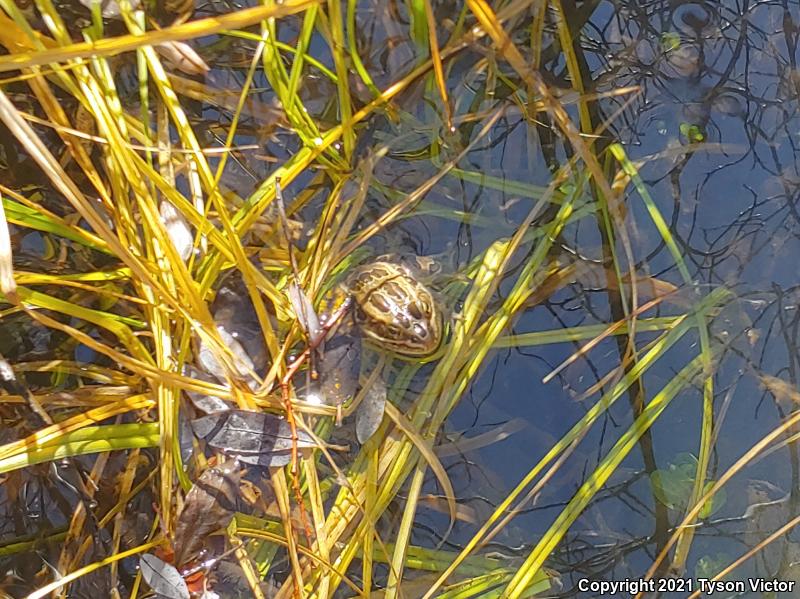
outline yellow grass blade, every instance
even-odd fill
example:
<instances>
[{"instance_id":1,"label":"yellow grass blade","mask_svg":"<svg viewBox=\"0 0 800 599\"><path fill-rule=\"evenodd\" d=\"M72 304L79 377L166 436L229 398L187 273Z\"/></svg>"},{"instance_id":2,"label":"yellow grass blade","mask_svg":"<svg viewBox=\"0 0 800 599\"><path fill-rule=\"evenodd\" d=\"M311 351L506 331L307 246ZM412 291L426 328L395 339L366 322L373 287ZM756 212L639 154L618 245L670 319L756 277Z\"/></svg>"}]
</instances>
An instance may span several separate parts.
<instances>
[{"instance_id":1,"label":"yellow grass blade","mask_svg":"<svg viewBox=\"0 0 800 599\"><path fill-rule=\"evenodd\" d=\"M77 43L39 52L20 52L13 55L0 57L0 72L37 66L52 63L59 63L78 58L110 56L148 46L152 46L171 41L182 41L231 29L238 29L247 27L269 18L274 18L297 13L319 2L321 0L287 0L282 3L269 6L261 6L245 9L228 14L194 21L159 30L151 31L144 35L127 35L102 39L95 42Z\"/></svg>"}]
</instances>

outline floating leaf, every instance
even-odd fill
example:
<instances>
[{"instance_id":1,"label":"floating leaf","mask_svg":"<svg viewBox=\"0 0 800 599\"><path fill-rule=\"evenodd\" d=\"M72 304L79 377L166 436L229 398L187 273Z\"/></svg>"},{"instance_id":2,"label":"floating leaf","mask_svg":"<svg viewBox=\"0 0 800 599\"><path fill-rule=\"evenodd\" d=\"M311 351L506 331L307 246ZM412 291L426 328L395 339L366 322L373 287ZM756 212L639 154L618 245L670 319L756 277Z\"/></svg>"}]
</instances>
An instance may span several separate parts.
<instances>
[{"instance_id":1,"label":"floating leaf","mask_svg":"<svg viewBox=\"0 0 800 599\"><path fill-rule=\"evenodd\" d=\"M680 37L677 33L673 32L664 32L661 36L661 47L664 52L669 52L674 50L680 47L681 42Z\"/></svg>"},{"instance_id":2,"label":"floating leaf","mask_svg":"<svg viewBox=\"0 0 800 599\"><path fill-rule=\"evenodd\" d=\"M680 124L680 133L691 143L696 143L701 142L706 138L701 128L694 124L686 123L685 122Z\"/></svg>"},{"instance_id":3,"label":"floating leaf","mask_svg":"<svg viewBox=\"0 0 800 599\"><path fill-rule=\"evenodd\" d=\"M363 401L358 407L356 414L356 435L358 440L363 446L369 439L378 429L382 421L384 414L387 395L387 389L384 381L379 379L367 390Z\"/></svg>"},{"instance_id":4,"label":"floating leaf","mask_svg":"<svg viewBox=\"0 0 800 599\"><path fill-rule=\"evenodd\" d=\"M286 419L270 414L240 410L228 410L197 419L192 422L192 427L196 435L205 440L208 445L227 454L237 456L240 461L250 464L271 467L282 467L290 462L293 443L291 429ZM316 445L311 437L298 429L296 442L299 449L312 447Z\"/></svg>"},{"instance_id":5,"label":"floating leaf","mask_svg":"<svg viewBox=\"0 0 800 599\"><path fill-rule=\"evenodd\" d=\"M153 555L149 554L145 554L141 556L139 564L142 577L149 586L160 598L169 599L189 599L190 595L188 587L182 576L176 568Z\"/></svg>"}]
</instances>

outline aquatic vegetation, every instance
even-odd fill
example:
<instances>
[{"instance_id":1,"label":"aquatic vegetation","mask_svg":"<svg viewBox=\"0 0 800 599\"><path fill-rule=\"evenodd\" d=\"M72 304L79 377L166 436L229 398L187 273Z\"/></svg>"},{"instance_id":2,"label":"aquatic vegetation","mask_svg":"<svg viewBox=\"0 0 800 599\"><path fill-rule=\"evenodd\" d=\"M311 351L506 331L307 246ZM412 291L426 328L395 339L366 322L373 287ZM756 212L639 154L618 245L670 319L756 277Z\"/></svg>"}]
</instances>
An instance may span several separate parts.
<instances>
[{"instance_id":1,"label":"aquatic vegetation","mask_svg":"<svg viewBox=\"0 0 800 599\"><path fill-rule=\"evenodd\" d=\"M680 6L666 30L634 43L615 28L605 46L632 42L593 79L586 37L602 14L553 2L378 3L296 0L241 7L180 2L0 0L0 118L6 176L0 183L0 414L10 433L0 443L0 473L6 476L0 514L9 521L0 554L23 577L26 596L142 595L143 583L159 596L331 597L340 594L392 597L523 597L558 591L641 549L656 557L647 576L690 568L721 577L727 564L706 549L692 562L696 531L726 507L724 487L743 467L794 438L797 414L748 441L749 450L720 466L714 458L733 385L719 374L739 359L780 406L797 401L794 386L748 360L750 351L764 341L749 315L756 302L760 320L784 296L741 292L731 277L700 277L717 256L693 248L678 225L686 199L667 203L650 168L667 161L677 170L698 154L729 151L715 144L715 118L743 119L747 111L734 86L705 89L679 116L652 115L652 126L670 142L643 159L632 142L631 112L652 80L635 82L628 71L648 61L656 85L690 88L705 65L698 45L724 32L711 10ZM646 508L635 540L572 546L599 504L629 495ZM509 388L507 398L530 411L525 419L507 417L496 404L485 433L457 438L487 380ZM689 397L695 400L685 435L662 456L654 448L654 429ZM480 450L510 438L527 437L508 457L497 453L482 484L471 477ZM429 284L391 256L405 255L441 265ZM690 444L691 468L674 460L683 442ZM589 527L599 537L615 539L601 517ZM24 511L31 493L47 519ZM612 20L618 29L631 8L621 4ZM517 370L499 370L498 364L524 358ZM754 545L773 540L754 526Z\"/></svg>"}]
</instances>

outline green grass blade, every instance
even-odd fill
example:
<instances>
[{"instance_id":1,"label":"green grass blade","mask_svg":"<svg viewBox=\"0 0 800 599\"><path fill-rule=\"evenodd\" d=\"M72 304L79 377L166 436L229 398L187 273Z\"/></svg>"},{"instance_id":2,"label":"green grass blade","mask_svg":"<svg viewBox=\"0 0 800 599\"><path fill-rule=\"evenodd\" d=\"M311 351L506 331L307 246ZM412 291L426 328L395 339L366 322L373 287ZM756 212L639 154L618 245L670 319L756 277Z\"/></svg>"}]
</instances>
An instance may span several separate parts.
<instances>
[{"instance_id":1,"label":"green grass blade","mask_svg":"<svg viewBox=\"0 0 800 599\"><path fill-rule=\"evenodd\" d=\"M160 436L157 422L137 424L113 425L89 427L64 435L56 442L39 447L29 448L26 452L10 456L0 461L0 474L41 463L59 460L68 457L101 453L109 451L156 447L159 445Z\"/></svg>"}]
</instances>

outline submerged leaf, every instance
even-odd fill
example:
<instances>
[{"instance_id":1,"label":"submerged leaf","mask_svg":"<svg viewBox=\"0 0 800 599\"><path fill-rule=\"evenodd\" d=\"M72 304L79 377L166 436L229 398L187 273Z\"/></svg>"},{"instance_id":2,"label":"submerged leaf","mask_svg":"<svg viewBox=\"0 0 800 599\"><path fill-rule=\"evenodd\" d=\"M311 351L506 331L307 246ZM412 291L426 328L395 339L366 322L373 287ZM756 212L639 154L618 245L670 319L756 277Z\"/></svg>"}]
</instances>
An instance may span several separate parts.
<instances>
[{"instance_id":1,"label":"submerged leaf","mask_svg":"<svg viewBox=\"0 0 800 599\"><path fill-rule=\"evenodd\" d=\"M356 413L356 435L358 440L363 446L369 439L378 429L383 419L387 395L387 390L384 381L379 379L368 389L363 401L359 406Z\"/></svg>"},{"instance_id":2,"label":"submerged leaf","mask_svg":"<svg viewBox=\"0 0 800 599\"><path fill-rule=\"evenodd\" d=\"M219 412L192 421L192 427L196 435L205 440L208 445L227 454L237 456L240 461L250 464L271 467L282 467L290 462L293 443L291 428L285 419L271 414L247 411L238 409ZM303 431L298 430L296 442L299 449L312 447L316 445L312 438Z\"/></svg>"},{"instance_id":3,"label":"submerged leaf","mask_svg":"<svg viewBox=\"0 0 800 599\"><path fill-rule=\"evenodd\" d=\"M239 487L243 471L232 459L204 471L187 494L176 525L174 542L175 554L175 563L179 567L198 554L203 547L208 536L227 525L236 511L240 494Z\"/></svg>"},{"instance_id":4,"label":"submerged leaf","mask_svg":"<svg viewBox=\"0 0 800 599\"><path fill-rule=\"evenodd\" d=\"M695 576L698 578L704 578L708 579L712 578L721 572L732 561L731 557L723 553L717 553L713 555L704 555L697 560L695 567Z\"/></svg>"},{"instance_id":5,"label":"submerged leaf","mask_svg":"<svg viewBox=\"0 0 800 599\"><path fill-rule=\"evenodd\" d=\"M139 564L142 577L149 586L160 598L169 599L189 599L190 595L188 587L177 569L173 566L167 563L155 556L150 554L145 554L141 556Z\"/></svg>"},{"instance_id":6,"label":"submerged leaf","mask_svg":"<svg viewBox=\"0 0 800 599\"><path fill-rule=\"evenodd\" d=\"M324 402L329 405L340 405L354 396L357 389L361 362L361 340L351 335L340 334L326 344L325 354L321 357L318 367L321 376L320 383L320 390Z\"/></svg>"},{"instance_id":7,"label":"submerged leaf","mask_svg":"<svg viewBox=\"0 0 800 599\"><path fill-rule=\"evenodd\" d=\"M186 391L187 395L196 409L206 414L209 414L227 410L233 407L232 403L226 401L219 397L191 391ZM190 365L186 364L183 370L184 374L193 378L206 382L214 382L214 378Z\"/></svg>"},{"instance_id":8,"label":"submerged leaf","mask_svg":"<svg viewBox=\"0 0 800 599\"><path fill-rule=\"evenodd\" d=\"M785 380L766 374L758 374L757 377L760 381L763 387L771 393L776 400L790 408L800 403L800 394L795 386Z\"/></svg>"},{"instance_id":9,"label":"submerged leaf","mask_svg":"<svg viewBox=\"0 0 800 599\"><path fill-rule=\"evenodd\" d=\"M212 305L212 312L215 324L220 326L236 340L244 350L249 359L255 366L255 372L261 374L266 366L268 359L264 336L255 307L244 283L240 278L233 278L219 289ZM265 307L268 311L272 305L268 303Z\"/></svg>"},{"instance_id":10,"label":"submerged leaf","mask_svg":"<svg viewBox=\"0 0 800 599\"><path fill-rule=\"evenodd\" d=\"M16 284L13 273L11 240L2 200L2 195L0 195L0 293L9 298L16 298Z\"/></svg>"},{"instance_id":11,"label":"submerged leaf","mask_svg":"<svg viewBox=\"0 0 800 599\"><path fill-rule=\"evenodd\" d=\"M118 0L78 0L81 4L90 9L91 9L93 4L99 4L101 9L101 13L104 18L121 18L121 8ZM132 10L139 9L141 4L140 0L129 0L129 3Z\"/></svg>"},{"instance_id":12,"label":"submerged leaf","mask_svg":"<svg viewBox=\"0 0 800 599\"><path fill-rule=\"evenodd\" d=\"M184 42L176 41L171 41L156 45L157 52L166 58L175 68L184 73L196 75L202 75L211 70L208 65L193 48Z\"/></svg>"},{"instance_id":13,"label":"submerged leaf","mask_svg":"<svg viewBox=\"0 0 800 599\"><path fill-rule=\"evenodd\" d=\"M686 510L693 489L697 466L696 458L692 455L682 454L666 469L660 469L652 473L651 478L654 493L657 499L670 509ZM707 501L699 515L700 518L707 518L720 509L725 504L726 496L723 488ZM705 493L713 487L715 481L708 481L704 484L703 493Z\"/></svg>"},{"instance_id":14,"label":"submerged leaf","mask_svg":"<svg viewBox=\"0 0 800 599\"><path fill-rule=\"evenodd\" d=\"M194 236L191 228L188 222L181 212L170 202L164 200L160 202L159 209L160 216L170 240L176 249L181 259L185 262L192 254L194 246Z\"/></svg>"},{"instance_id":15,"label":"submerged leaf","mask_svg":"<svg viewBox=\"0 0 800 599\"><path fill-rule=\"evenodd\" d=\"M233 356L233 363L236 369L235 373L245 380L250 379L249 373L254 371L254 364L250 357L236 338L221 325L217 325L217 330L222 341ZM226 383L226 369L218 359L211 347L201 341L198 356L198 361L204 369L218 379L221 383Z\"/></svg>"}]
</instances>

